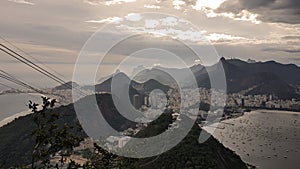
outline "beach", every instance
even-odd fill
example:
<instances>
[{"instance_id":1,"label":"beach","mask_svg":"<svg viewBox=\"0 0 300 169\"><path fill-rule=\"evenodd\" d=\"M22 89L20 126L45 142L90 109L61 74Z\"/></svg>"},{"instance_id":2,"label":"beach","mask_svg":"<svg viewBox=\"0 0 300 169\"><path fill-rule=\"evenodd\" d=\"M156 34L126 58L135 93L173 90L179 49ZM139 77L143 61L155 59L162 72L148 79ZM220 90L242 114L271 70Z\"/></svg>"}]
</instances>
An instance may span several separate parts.
<instances>
[{"instance_id":1,"label":"beach","mask_svg":"<svg viewBox=\"0 0 300 169\"><path fill-rule=\"evenodd\" d=\"M0 127L12 121L16 118L23 116L24 116L31 113L28 108L27 105L29 100L33 100L32 101L40 104L42 100L41 101L41 96L40 94L32 93L13 93L15 94L10 94L0 95L0 105L1 109L0 110Z\"/></svg>"}]
</instances>

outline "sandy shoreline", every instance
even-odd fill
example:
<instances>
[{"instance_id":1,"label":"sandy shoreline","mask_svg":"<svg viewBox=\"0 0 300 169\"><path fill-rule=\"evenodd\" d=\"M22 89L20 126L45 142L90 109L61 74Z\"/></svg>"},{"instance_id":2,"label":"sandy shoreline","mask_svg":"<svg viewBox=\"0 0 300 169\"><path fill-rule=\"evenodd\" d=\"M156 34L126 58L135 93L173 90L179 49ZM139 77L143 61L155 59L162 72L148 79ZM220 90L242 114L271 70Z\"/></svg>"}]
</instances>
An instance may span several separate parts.
<instances>
[{"instance_id":1,"label":"sandy shoreline","mask_svg":"<svg viewBox=\"0 0 300 169\"><path fill-rule=\"evenodd\" d=\"M0 121L0 127L1 127L13 121L17 118L24 116L25 116L32 113L29 109L27 110L21 111L13 115L6 117ZM5 93L7 94L3 94L2 96L9 95L14 95L25 94L39 98L38 97L42 95L38 93Z\"/></svg>"},{"instance_id":2,"label":"sandy shoreline","mask_svg":"<svg viewBox=\"0 0 300 169\"><path fill-rule=\"evenodd\" d=\"M25 110L27 111L23 111L16 114L8 117L4 119L1 121L0 122L0 127L1 127L13 121L17 118L24 116L25 116L32 113L30 110Z\"/></svg>"},{"instance_id":3,"label":"sandy shoreline","mask_svg":"<svg viewBox=\"0 0 300 169\"><path fill-rule=\"evenodd\" d=\"M300 116L300 112L292 111L277 110L262 109L258 109L260 110L254 110L250 112L251 114L251 112L264 113L278 113L293 114L299 114Z\"/></svg>"},{"instance_id":4,"label":"sandy shoreline","mask_svg":"<svg viewBox=\"0 0 300 169\"><path fill-rule=\"evenodd\" d=\"M28 108L28 110L24 110L24 108L22 112L22 109L20 112L10 116L6 117L2 120L0 122L0 127L1 127L13 121L17 118L24 116L25 116L32 113ZM42 101L40 97L44 95L37 93L7 93L1 96L8 95L13 95L24 94L29 95L37 98L36 99L36 100L38 104L41 104L41 100ZM59 106L63 105L64 104L59 104ZM53 98L55 98L54 95L53 94ZM59 100L59 99L56 98L56 99ZM38 100L40 101L37 101Z\"/></svg>"}]
</instances>

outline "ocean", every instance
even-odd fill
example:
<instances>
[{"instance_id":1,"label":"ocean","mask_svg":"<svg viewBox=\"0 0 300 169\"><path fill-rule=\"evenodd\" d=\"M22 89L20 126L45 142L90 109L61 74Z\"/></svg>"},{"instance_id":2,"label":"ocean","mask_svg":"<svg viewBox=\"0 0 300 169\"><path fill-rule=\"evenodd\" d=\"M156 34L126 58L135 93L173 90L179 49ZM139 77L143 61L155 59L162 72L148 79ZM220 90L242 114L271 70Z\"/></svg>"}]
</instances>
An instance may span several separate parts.
<instances>
[{"instance_id":1,"label":"ocean","mask_svg":"<svg viewBox=\"0 0 300 169\"><path fill-rule=\"evenodd\" d=\"M230 124L220 123L217 129L211 126L205 127L205 129L221 142L224 146L236 152L242 159L244 161L261 169L300 169L300 113L298 112L275 111L265 110L257 110L245 114L245 115L235 119L231 119L223 121ZM212 133L213 128L216 130Z\"/></svg>"},{"instance_id":2,"label":"ocean","mask_svg":"<svg viewBox=\"0 0 300 169\"><path fill-rule=\"evenodd\" d=\"M296 169L300 168L300 113L298 112L275 111L265 110L258 110L247 113L246 114L238 118L226 120L225 123L220 123L217 129L215 125L203 128L209 132L225 146L234 151L241 157L243 161L256 166L261 169L281 169L285 168L292 169ZM11 121L18 116L25 115L29 113L27 105L29 100L31 100L37 103L41 103L41 97L37 94L30 94L22 93L20 94L12 94L0 95L0 127L5 124Z\"/></svg>"},{"instance_id":3,"label":"ocean","mask_svg":"<svg viewBox=\"0 0 300 169\"><path fill-rule=\"evenodd\" d=\"M0 95L0 127L4 124L11 121L12 120L18 116L25 114L29 112L28 109L27 105L30 99L32 101L40 104L42 102L41 97L39 94L23 93L13 93L15 94L10 94Z\"/></svg>"}]
</instances>

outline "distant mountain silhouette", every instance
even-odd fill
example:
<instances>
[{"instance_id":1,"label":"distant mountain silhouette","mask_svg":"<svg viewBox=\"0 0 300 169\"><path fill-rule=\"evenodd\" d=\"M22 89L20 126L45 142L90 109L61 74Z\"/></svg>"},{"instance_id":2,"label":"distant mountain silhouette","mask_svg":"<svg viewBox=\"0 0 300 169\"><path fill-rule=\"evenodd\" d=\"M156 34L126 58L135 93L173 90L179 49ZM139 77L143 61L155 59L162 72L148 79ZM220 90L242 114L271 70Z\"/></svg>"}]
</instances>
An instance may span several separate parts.
<instances>
[{"instance_id":1,"label":"distant mountain silhouette","mask_svg":"<svg viewBox=\"0 0 300 169\"><path fill-rule=\"evenodd\" d=\"M218 63L208 66L197 65L190 67L190 69L197 82L198 87L210 88L211 86L209 76L216 76L225 73L228 93L234 93L246 90L250 90L245 94L272 94L282 99L300 98L299 94L297 94L295 86L300 86L300 69L298 66L291 64L282 64L274 61L260 62L250 61L252 62L247 62L237 59L228 59L222 58ZM166 68L158 67L160 68L145 69L135 77L138 80L155 79L164 84L171 84L176 82L173 78L168 76L164 71L169 72L178 77L180 83L184 84L184 86L188 86L192 84L191 78L193 79L187 71L188 68L179 69L173 68ZM215 88L222 88L221 83L220 85L216 84Z\"/></svg>"},{"instance_id":2,"label":"distant mountain silhouette","mask_svg":"<svg viewBox=\"0 0 300 169\"><path fill-rule=\"evenodd\" d=\"M251 90L245 93L248 95L255 95L264 94L276 96L280 98L281 99L286 99L299 98L299 94L297 94L294 87L285 82L275 75L271 73L261 73L260 75L263 79L259 85L255 87Z\"/></svg>"},{"instance_id":3,"label":"distant mountain silhouette","mask_svg":"<svg viewBox=\"0 0 300 169\"><path fill-rule=\"evenodd\" d=\"M58 86L54 87L55 90L63 90L72 89L72 86L76 88L77 87L79 87L79 85L75 82L70 81L66 83Z\"/></svg>"},{"instance_id":4,"label":"distant mountain silhouette","mask_svg":"<svg viewBox=\"0 0 300 169\"><path fill-rule=\"evenodd\" d=\"M151 69L145 69L134 76L132 81L125 73L119 72L106 77L108 79L95 86L96 91L111 92L112 77L114 76L114 80L117 82L115 86L117 88L128 91L124 86L129 86L129 92L131 96L147 92L154 89L162 89L165 93L170 86L179 83L185 87L192 86L194 78L196 80L198 87L211 88L210 80L210 76L213 77L225 73L226 78L227 90L228 93L235 93L247 90L247 94L269 94L274 95L281 99L289 99L293 98L300 99L300 95L296 93L296 88L300 86L300 68L293 64L282 64L274 61L260 62L252 61L248 62L237 59L228 59L222 58L219 62L211 66L195 65L189 68L173 68L155 67ZM216 83L214 87L221 90L224 87L220 84Z\"/></svg>"},{"instance_id":5,"label":"distant mountain silhouette","mask_svg":"<svg viewBox=\"0 0 300 169\"><path fill-rule=\"evenodd\" d=\"M124 109L129 112L130 111L134 112L137 111L130 106L133 105L133 97L134 95L138 95L138 101L140 106L143 105L145 96L148 96L150 92L156 89L158 89L166 93L170 88L169 86L161 84L161 83L153 79L150 79L144 82L137 82L133 80L130 79L126 74L122 72L118 72L103 82L94 86L96 92L98 92L111 93L115 99L119 101L118 105L123 105L122 109ZM85 86L84 89L90 89L93 87L91 86ZM127 101L129 100L130 102Z\"/></svg>"},{"instance_id":6,"label":"distant mountain silhouette","mask_svg":"<svg viewBox=\"0 0 300 169\"><path fill-rule=\"evenodd\" d=\"M129 84L134 83L136 83L133 81L132 83L131 80L125 73L121 72L115 74L106 80L99 84L95 85L95 91L100 92L107 92L111 93L111 86L114 79L114 81L119 90L125 86L129 86Z\"/></svg>"},{"instance_id":7,"label":"distant mountain silhouette","mask_svg":"<svg viewBox=\"0 0 300 169\"><path fill-rule=\"evenodd\" d=\"M148 93L155 89L159 89L165 92L167 92L168 91L170 87L166 85L164 85L157 81L153 79L147 79L147 81L143 82L137 82L133 80L130 79L125 73L121 72L120 72L116 74L103 82L99 84L95 85L95 91L100 92L106 92L111 93L112 88L116 88L115 89L128 91L128 88L125 87L129 87L129 91L130 95Z\"/></svg>"},{"instance_id":8,"label":"distant mountain silhouette","mask_svg":"<svg viewBox=\"0 0 300 169\"><path fill-rule=\"evenodd\" d=\"M235 59L231 60L227 60L222 62L225 72L227 80L228 90L230 92L238 92L242 90L248 89L252 87L256 87L245 94L271 94L283 99L300 98L296 91L295 86L300 86L300 68L295 65L290 64L288 65L278 63L274 61L263 62L249 63L240 60Z\"/></svg>"},{"instance_id":9,"label":"distant mountain silhouette","mask_svg":"<svg viewBox=\"0 0 300 169\"><path fill-rule=\"evenodd\" d=\"M151 79L154 79L159 82L165 85L169 85L176 84L176 78L175 80L172 76L176 75L179 77L185 77L184 73L186 72L182 69L172 68L156 67L155 67L151 69L146 69L140 72L133 77L134 80L139 82L143 82L147 81Z\"/></svg>"},{"instance_id":10,"label":"distant mountain silhouette","mask_svg":"<svg viewBox=\"0 0 300 169\"><path fill-rule=\"evenodd\" d=\"M152 79L153 79L165 85L171 86L169 85L175 85L179 83L181 83L182 86L189 86L191 82L187 81L186 82L186 77L204 69L204 66L200 65L195 65L190 68L180 68L182 69L174 68L167 68L159 66L157 66L151 69L146 69L140 72L132 78L135 80L140 82L141 81L146 81Z\"/></svg>"},{"instance_id":11,"label":"distant mountain silhouette","mask_svg":"<svg viewBox=\"0 0 300 169\"><path fill-rule=\"evenodd\" d=\"M143 92L145 93L149 93L154 90L157 89L161 90L166 93L170 88L169 86L161 84L161 83L153 79L151 79L143 83L135 83L133 87L138 91L141 93Z\"/></svg>"}]
</instances>

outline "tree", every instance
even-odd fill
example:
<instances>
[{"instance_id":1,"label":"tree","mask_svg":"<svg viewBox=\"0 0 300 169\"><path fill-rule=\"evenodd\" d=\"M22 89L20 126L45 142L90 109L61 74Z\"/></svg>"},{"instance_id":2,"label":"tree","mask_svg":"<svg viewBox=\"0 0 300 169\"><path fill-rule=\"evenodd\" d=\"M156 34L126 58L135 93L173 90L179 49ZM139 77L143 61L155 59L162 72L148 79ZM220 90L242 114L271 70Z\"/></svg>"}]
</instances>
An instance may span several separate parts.
<instances>
[{"instance_id":1,"label":"tree","mask_svg":"<svg viewBox=\"0 0 300 169\"><path fill-rule=\"evenodd\" d=\"M66 164L66 157L68 157L72 154L74 147L79 146L80 142L83 141L83 137L75 133L81 133L82 129L78 122L76 127L66 123L62 124L59 123L60 114L52 111L52 109L57 101L46 97L42 97L43 103L41 106L29 100L28 108L33 112L33 120L37 127L32 133L35 138L35 144L33 153L32 157L31 168L61 168L66 165L70 167L78 165L73 161ZM51 162L51 158L58 155L60 158L59 162ZM40 106L43 109L38 110Z\"/></svg>"},{"instance_id":2,"label":"tree","mask_svg":"<svg viewBox=\"0 0 300 169\"><path fill-rule=\"evenodd\" d=\"M136 160L134 159L118 156L112 153L111 153L104 149L100 146L95 143L94 144L94 151L91 155L89 159L89 163L87 165L88 168L101 169L113 169L111 168L118 169L136 169L137 167L135 165Z\"/></svg>"}]
</instances>

